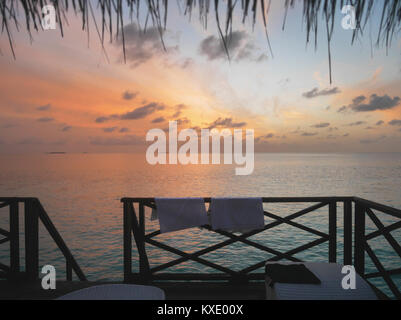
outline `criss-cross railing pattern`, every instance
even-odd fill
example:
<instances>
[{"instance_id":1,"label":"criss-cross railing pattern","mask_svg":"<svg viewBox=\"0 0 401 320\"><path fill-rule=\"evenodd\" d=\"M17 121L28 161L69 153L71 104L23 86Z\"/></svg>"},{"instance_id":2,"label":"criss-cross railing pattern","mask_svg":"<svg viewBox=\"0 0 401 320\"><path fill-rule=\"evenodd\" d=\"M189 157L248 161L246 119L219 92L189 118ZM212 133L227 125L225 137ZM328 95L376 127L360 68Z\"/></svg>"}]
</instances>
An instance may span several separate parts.
<instances>
[{"instance_id":1,"label":"criss-cross railing pattern","mask_svg":"<svg viewBox=\"0 0 401 320\"><path fill-rule=\"evenodd\" d=\"M19 218L20 204L24 205L25 265L25 273L28 280L35 280L39 278L39 221L41 222L65 258L66 264L66 279L70 281L72 278L73 270L81 282L87 279L75 259L40 202L37 198L10 198L0 197L0 208L4 208L9 207L9 230L0 229L0 235L5 237L0 239L0 244L10 242L10 267L0 262L0 278L13 279L20 275L20 233Z\"/></svg>"},{"instance_id":2,"label":"criss-cross railing pattern","mask_svg":"<svg viewBox=\"0 0 401 320\"><path fill-rule=\"evenodd\" d=\"M378 277L382 277L396 298L401 298L399 290L390 275L401 274L401 267L387 271L367 241L382 235L401 258L401 247L396 239L389 233L401 227L401 220L385 227L374 213L373 209L397 218L401 218L401 211L390 207L355 197L308 197L294 198L262 198L264 203L315 203L309 207L283 217L268 211L264 209L264 215L273 220L268 222L263 229L247 232L240 235L221 230L214 230L208 225L202 226L207 230L226 237L223 241L194 252L189 253L157 240L160 230L146 233L145 218L145 207L156 208L154 198L121 198L124 206L124 281L129 282L143 282L147 283L159 280L226 280L233 281L264 280L264 274L253 272L265 265L266 261L278 261L284 259L291 261L302 261L294 256L328 241L328 262L337 262L337 228L338 218L337 207L343 206L342 214L343 228L343 265L354 265L357 272L367 280ZM205 259L204 255L237 242L256 248L271 255L269 258L253 264L237 271ZM282 225L288 225L315 235L316 239L297 247L283 252L249 239L251 237ZM328 233L304 225L294 220L309 213L328 207ZM220 271L216 273L195 273L163 272L164 270L187 261L193 261ZM179 256L169 262L150 267L146 247L146 243ZM139 273L132 273L132 236L134 237L139 257ZM365 274L365 252L369 255L378 271L373 273ZM369 217L379 230L365 235L365 216ZM212 198L204 198L206 203L210 202ZM135 206L139 212L137 217Z\"/></svg>"},{"instance_id":3,"label":"criss-cross railing pattern","mask_svg":"<svg viewBox=\"0 0 401 320\"><path fill-rule=\"evenodd\" d=\"M328 261L336 263L336 240L337 202L341 201L345 202L350 200L346 198L263 198L263 203L300 202L311 203L316 202L316 204L284 217L272 213L265 210L264 215L274 221L265 225L263 229L255 230L238 235L231 232L220 230L213 230L209 225L201 226L205 229L226 237L227 239L197 251L190 253L185 252L155 239L160 234L160 230L145 234L145 207L155 208L154 198L125 198L121 200L124 204L124 260L125 280L130 281L137 276L135 280L146 282L154 280L206 280L210 279L238 281L264 279L264 274L251 272L263 267L266 261L277 261L283 259L294 261L302 261L293 255L329 241ZM208 253L230 245L237 242L248 245L274 256L237 271L210 261L202 257ZM286 224L310 233L319 238L285 252L281 252L270 247L251 240L248 238L284 224ZM294 221L295 219L327 206L329 210L329 229L327 233L311 228ZM220 273L197 274L161 273L161 271L189 260L196 262L220 271ZM150 268L145 246L146 243L180 256L178 258L166 263ZM132 274L131 252L132 248L131 237L131 231L134 237L139 252L139 274ZM138 205L138 218L135 212L134 203ZM210 202L211 198L204 198L206 203Z\"/></svg>"},{"instance_id":4,"label":"criss-cross railing pattern","mask_svg":"<svg viewBox=\"0 0 401 320\"><path fill-rule=\"evenodd\" d=\"M18 202L8 199L4 199L0 201L0 208L4 208L9 207L9 230L7 230L0 228L0 235L4 237L0 239L0 244L10 242L10 266L6 265L0 262L0 278L5 278L11 273L18 272L20 267L19 246L19 229L18 206Z\"/></svg>"},{"instance_id":5,"label":"criss-cross railing pattern","mask_svg":"<svg viewBox=\"0 0 401 320\"><path fill-rule=\"evenodd\" d=\"M401 247L398 241L393 237L392 232L401 228L401 221L394 222L387 226L385 226L375 213L373 210L390 216L394 218L401 219L401 210L399 210L363 199L355 198L355 269L368 280L381 277L396 298L401 300L401 294L399 289L391 277L392 276L401 274L401 268L396 268L387 270L368 242L382 235L384 238L401 260ZM377 270L378 271L366 274L365 267L365 253L367 253ZM366 217L368 217L373 223L377 230L370 233L366 234ZM401 261L400 259L397 264L400 265Z\"/></svg>"}]
</instances>

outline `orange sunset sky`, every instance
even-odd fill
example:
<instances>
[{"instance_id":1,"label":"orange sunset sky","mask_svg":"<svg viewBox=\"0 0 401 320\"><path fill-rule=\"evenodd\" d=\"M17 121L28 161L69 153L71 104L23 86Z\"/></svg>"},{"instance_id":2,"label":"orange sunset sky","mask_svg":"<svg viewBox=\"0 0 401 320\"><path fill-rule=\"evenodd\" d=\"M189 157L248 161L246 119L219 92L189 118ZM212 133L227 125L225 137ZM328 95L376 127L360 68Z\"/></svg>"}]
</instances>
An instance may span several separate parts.
<instances>
[{"instance_id":1,"label":"orange sunset sky","mask_svg":"<svg viewBox=\"0 0 401 320\"><path fill-rule=\"evenodd\" d=\"M262 152L401 152L401 39L396 35L387 54L386 48L371 46L370 37L366 35L351 45L352 32L342 29L339 18L332 40L333 82L330 86L328 75L327 44L322 29L316 52L313 45L306 45L306 34L302 27L302 7L297 7L289 14L285 31L281 29L284 10L282 1L274 1L269 16L268 26L274 57L268 49L262 25L259 20L252 33L251 21L242 26L240 14L236 13L233 33L229 45L231 58L229 62L222 47L212 17L206 31L194 16L190 23L174 4L170 6L167 30L164 36L166 51L162 48L159 35L155 28L149 27L144 34L136 23L126 19L125 32L127 51L127 62L123 62L121 41L105 42L106 55L102 50L92 21L89 39L81 27L81 21L72 13L67 16L69 24L62 39L59 29L33 33L32 43L26 32L12 28L16 57L14 61L5 33L0 36L0 153L65 151L70 152L136 152L145 150L147 143L144 137L150 128L168 128L168 120L177 120L180 128L247 128L255 130L255 150ZM373 36L377 20L380 15L377 11L372 22Z\"/></svg>"}]
</instances>

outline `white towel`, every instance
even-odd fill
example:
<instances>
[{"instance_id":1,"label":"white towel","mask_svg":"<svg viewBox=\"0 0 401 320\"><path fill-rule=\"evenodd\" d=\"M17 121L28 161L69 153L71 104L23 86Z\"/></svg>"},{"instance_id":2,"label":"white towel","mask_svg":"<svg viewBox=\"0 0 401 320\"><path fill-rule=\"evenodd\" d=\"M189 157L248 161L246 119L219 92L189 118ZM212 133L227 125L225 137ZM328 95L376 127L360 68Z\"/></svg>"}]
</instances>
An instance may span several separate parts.
<instances>
[{"instance_id":1,"label":"white towel","mask_svg":"<svg viewBox=\"0 0 401 320\"><path fill-rule=\"evenodd\" d=\"M159 221L161 233L176 231L194 227L198 227L203 225L208 224L208 220L204 200L203 198L155 198L157 214Z\"/></svg>"},{"instance_id":2,"label":"white towel","mask_svg":"<svg viewBox=\"0 0 401 320\"><path fill-rule=\"evenodd\" d=\"M210 207L211 213L211 222L213 230L227 230L233 232L245 232L258 229L262 229L264 226L264 215L262 198L212 198Z\"/></svg>"}]
</instances>

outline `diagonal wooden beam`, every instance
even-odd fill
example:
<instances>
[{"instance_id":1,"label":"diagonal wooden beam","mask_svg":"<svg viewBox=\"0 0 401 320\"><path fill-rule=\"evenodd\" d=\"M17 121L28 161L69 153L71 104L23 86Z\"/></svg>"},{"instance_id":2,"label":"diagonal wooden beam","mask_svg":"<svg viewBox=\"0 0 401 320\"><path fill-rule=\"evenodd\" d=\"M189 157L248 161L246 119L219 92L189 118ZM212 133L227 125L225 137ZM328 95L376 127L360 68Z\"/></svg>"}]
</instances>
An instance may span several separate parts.
<instances>
[{"instance_id":1,"label":"diagonal wooden beam","mask_svg":"<svg viewBox=\"0 0 401 320\"><path fill-rule=\"evenodd\" d=\"M238 272L234 271L230 269L219 265L208 261L197 256L193 254L189 254L185 252L167 245L157 241L150 239L146 242L162 249L173 253L181 256L187 260L192 260L205 265L224 272L233 276L238 275ZM165 266L168 264L164 264L159 266L152 269L151 268L152 273L168 268ZM167 266L170 267L171 265Z\"/></svg>"},{"instance_id":2,"label":"diagonal wooden beam","mask_svg":"<svg viewBox=\"0 0 401 320\"><path fill-rule=\"evenodd\" d=\"M327 241L329 240L327 239L318 239L311 242L281 254L281 256L290 256L318 245ZM242 273L248 273L257 269L264 266L267 261L278 261L282 259L282 257L276 256L269 259L260 262L248 267L241 270L239 271ZM296 258L292 257L290 258L296 259L297 262L301 262L303 261Z\"/></svg>"},{"instance_id":3,"label":"diagonal wooden beam","mask_svg":"<svg viewBox=\"0 0 401 320\"><path fill-rule=\"evenodd\" d=\"M11 203L7 201L5 202L0 203L0 208L3 208L9 205Z\"/></svg>"},{"instance_id":4,"label":"diagonal wooden beam","mask_svg":"<svg viewBox=\"0 0 401 320\"><path fill-rule=\"evenodd\" d=\"M292 221L287 218L276 215L266 211L264 211L265 215L266 216L277 220L303 230L321 237L328 237L329 235L320 231L314 229Z\"/></svg>"},{"instance_id":5,"label":"diagonal wooden beam","mask_svg":"<svg viewBox=\"0 0 401 320\"><path fill-rule=\"evenodd\" d=\"M237 241L233 239L229 239L224 241L208 247L192 253L191 255L197 257L216 250L224 247L232 243L236 242ZM179 264L188 260L190 259L187 257L182 257L165 264L163 265L170 267ZM155 241L151 239L146 239L146 242L151 243L148 241ZM154 268L154 269L158 270L158 267Z\"/></svg>"},{"instance_id":6,"label":"diagonal wooden beam","mask_svg":"<svg viewBox=\"0 0 401 320\"><path fill-rule=\"evenodd\" d=\"M391 216L401 219L401 210L388 206L374 202L356 197L354 197L354 201L361 204L365 207L366 207L377 210Z\"/></svg>"},{"instance_id":7,"label":"diagonal wooden beam","mask_svg":"<svg viewBox=\"0 0 401 320\"><path fill-rule=\"evenodd\" d=\"M370 240L381 235L382 235L383 232L390 232L398 229L401 228L401 221L396 222L388 226L383 227L382 230L378 230L366 235L366 240Z\"/></svg>"},{"instance_id":8,"label":"diagonal wooden beam","mask_svg":"<svg viewBox=\"0 0 401 320\"><path fill-rule=\"evenodd\" d=\"M0 244L2 244L8 242L10 239L8 237L4 237L6 238L0 239Z\"/></svg>"},{"instance_id":9,"label":"diagonal wooden beam","mask_svg":"<svg viewBox=\"0 0 401 320\"><path fill-rule=\"evenodd\" d=\"M321 244L327 241L328 241L328 239L320 238L322 239L317 239L313 241L296 248L290 250L285 253L285 254L290 255L294 255L300 252L304 251L313 247ZM278 261L282 259L279 257L274 257L268 260L271 261Z\"/></svg>"},{"instance_id":10,"label":"diagonal wooden beam","mask_svg":"<svg viewBox=\"0 0 401 320\"><path fill-rule=\"evenodd\" d=\"M398 243L393 237L387 230L384 230L384 226L383 224L377 217L370 208L366 208L366 211L369 217L374 223L379 230L382 231L382 234L389 243L394 250L399 256L401 259L401 247Z\"/></svg>"},{"instance_id":11,"label":"diagonal wooden beam","mask_svg":"<svg viewBox=\"0 0 401 320\"><path fill-rule=\"evenodd\" d=\"M255 230L245 233L240 236L237 236L231 233L220 230L212 230L210 226L205 225L203 228L229 237L229 239L221 242L188 255L182 257L151 269L151 271L154 272L179 264L186 261L190 260L189 256L193 257L197 257L224 247L239 241L258 248L264 251L274 254L278 257L294 261L298 261L300 260L286 254L256 243L247 239L247 238L282 224L313 211L325 206L329 203L324 202L323 203L319 203L289 215L283 218L279 217L282 220L271 223L259 230ZM155 241L150 239L160 234L160 230L157 230L144 236L144 241L151 244ZM328 240L328 235L317 231L318 235L322 237L324 242ZM314 234L316 234L316 230L312 229ZM162 244L161 243L156 241L156 243ZM317 244L323 243L321 241Z\"/></svg>"},{"instance_id":12,"label":"diagonal wooden beam","mask_svg":"<svg viewBox=\"0 0 401 320\"><path fill-rule=\"evenodd\" d=\"M86 278L82 270L64 241L45 210L39 200L35 199L34 204L38 210L38 214L41 221L45 227L49 234L60 250L65 258L71 265L74 271L80 280L81 281L86 281Z\"/></svg>"},{"instance_id":13,"label":"diagonal wooden beam","mask_svg":"<svg viewBox=\"0 0 401 320\"><path fill-rule=\"evenodd\" d=\"M329 204L327 203L329 202L322 202L299 211L295 213L289 215L283 218L284 219L287 221L292 220L296 218L300 217L306 214L319 209ZM264 229L267 230L287 222L280 221L276 221L266 225Z\"/></svg>"},{"instance_id":14,"label":"diagonal wooden beam","mask_svg":"<svg viewBox=\"0 0 401 320\"><path fill-rule=\"evenodd\" d=\"M150 239L156 236L161 234L161 232L162 231L159 230L155 231L145 235L144 239L145 237L145 241L146 240Z\"/></svg>"},{"instance_id":15,"label":"diagonal wooden beam","mask_svg":"<svg viewBox=\"0 0 401 320\"><path fill-rule=\"evenodd\" d=\"M0 235L2 235L8 237L10 236L10 232L1 228L0 229Z\"/></svg>"},{"instance_id":16,"label":"diagonal wooden beam","mask_svg":"<svg viewBox=\"0 0 401 320\"><path fill-rule=\"evenodd\" d=\"M309 207L289 215L285 217L278 217L282 220L276 221L266 225L262 229L251 231L243 234L238 238L245 239L252 236L275 227L282 224L287 223L291 220L299 217L308 213L316 210L329 204L326 202L320 203ZM145 240L147 240L161 234L160 229L149 234L145 235ZM220 244L226 246L233 243L232 239L223 242L217 245L216 249L221 248ZM314 234L319 233L318 235L322 237L327 237L328 235L312 229ZM215 231L210 228L210 226L202 226L202 227L211 231ZM309 228L304 226L303 226L305 228Z\"/></svg>"},{"instance_id":17,"label":"diagonal wooden beam","mask_svg":"<svg viewBox=\"0 0 401 320\"><path fill-rule=\"evenodd\" d=\"M9 271L10 273L10 267L2 263L0 263L0 270L2 270L8 273Z\"/></svg>"},{"instance_id":18,"label":"diagonal wooden beam","mask_svg":"<svg viewBox=\"0 0 401 320\"><path fill-rule=\"evenodd\" d=\"M397 268L395 269L387 270L387 274L390 275L396 275L401 274L401 268ZM366 279L379 277L383 277L382 276L380 272L374 272L366 275L365 276Z\"/></svg>"},{"instance_id":19,"label":"diagonal wooden beam","mask_svg":"<svg viewBox=\"0 0 401 320\"><path fill-rule=\"evenodd\" d=\"M226 236L235 240L243 243L269 253L273 254L277 256L282 256L280 257L285 258L295 262L300 260L297 259L287 255L269 247L265 246L253 241L246 239L241 238L241 237L226 231L220 230L215 230L216 233Z\"/></svg>"},{"instance_id":20,"label":"diagonal wooden beam","mask_svg":"<svg viewBox=\"0 0 401 320\"><path fill-rule=\"evenodd\" d=\"M149 277L151 272L150 271L150 267L146 251L144 235L139 225L139 223L135 212L134 207L132 202L128 202L128 207L129 213L131 217L132 231L137 247L140 258L140 271L144 276L145 277Z\"/></svg>"},{"instance_id":21,"label":"diagonal wooden beam","mask_svg":"<svg viewBox=\"0 0 401 320\"><path fill-rule=\"evenodd\" d=\"M365 249L368 254L386 283L397 299L401 299L401 294L397 287L394 283L382 264L373 251L367 242L365 245Z\"/></svg>"}]
</instances>

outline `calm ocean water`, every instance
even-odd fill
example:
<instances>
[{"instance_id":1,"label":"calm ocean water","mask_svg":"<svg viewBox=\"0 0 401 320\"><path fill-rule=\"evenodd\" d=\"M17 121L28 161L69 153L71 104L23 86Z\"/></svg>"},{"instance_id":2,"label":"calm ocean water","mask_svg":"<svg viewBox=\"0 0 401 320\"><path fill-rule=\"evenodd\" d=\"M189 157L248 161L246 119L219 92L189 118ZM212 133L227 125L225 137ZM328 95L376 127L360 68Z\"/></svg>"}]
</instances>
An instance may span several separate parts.
<instances>
[{"instance_id":1,"label":"calm ocean water","mask_svg":"<svg viewBox=\"0 0 401 320\"><path fill-rule=\"evenodd\" d=\"M21 196L38 197L87 276L91 280L121 280L123 276L122 245L122 206L119 200L125 196L140 197L229 196L283 196L342 196L355 195L401 209L401 153L388 154L255 154L255 171L251 176L235 176L235 165L175 165L153 166L148 165L143 154L119 154L7 155L0 155L0 196ZM266 252L237 244L216 251L202 257L237 270L270 257ZM250 238L283 252L313 240L315 236L290 226L281 226ZM189 252L198 250L224 239L204 230L193 229L162 236L158 239ZM45 231L41 229L40 242L40 264L54 264L58 272L58 277L65 278L65 267L64 260ZM400 259L383 238L379 237L369 243L387 268L400 268ZM327 207L294 220L326 233L328 228ZM327 244L322 244L306 252L294 256L311 261L327 261ZM311 204L265 205L271 212L284 216L306 207ZM166 253L147 245L151 265L170 261L178 256ZM172 267L170 271L205 272L214 271L197 263L186 263ZM8 264L8 245L0 245L0 261ZM342 206L338 207L339 242L342 242ZM0 209L0 227L7 227L8 217L4 209ZM151 230L158 228L158 223L150 220L150 211L147 211L147 227ZM378 215L386 225L396 220L383 215ZM387 293L388 289L381 281L375 281L377 285ZM394 237L401 240L401 231L391 232ZM369 260L368 271L376 271ZM376 230L371 223L367 223L367 229ZM339 245L339 261L342 261L341 245ZM393 277L395 281L400 285L400 277ZM137 270L137 260L133 267Z\"/></svg>"}]
</instances>

